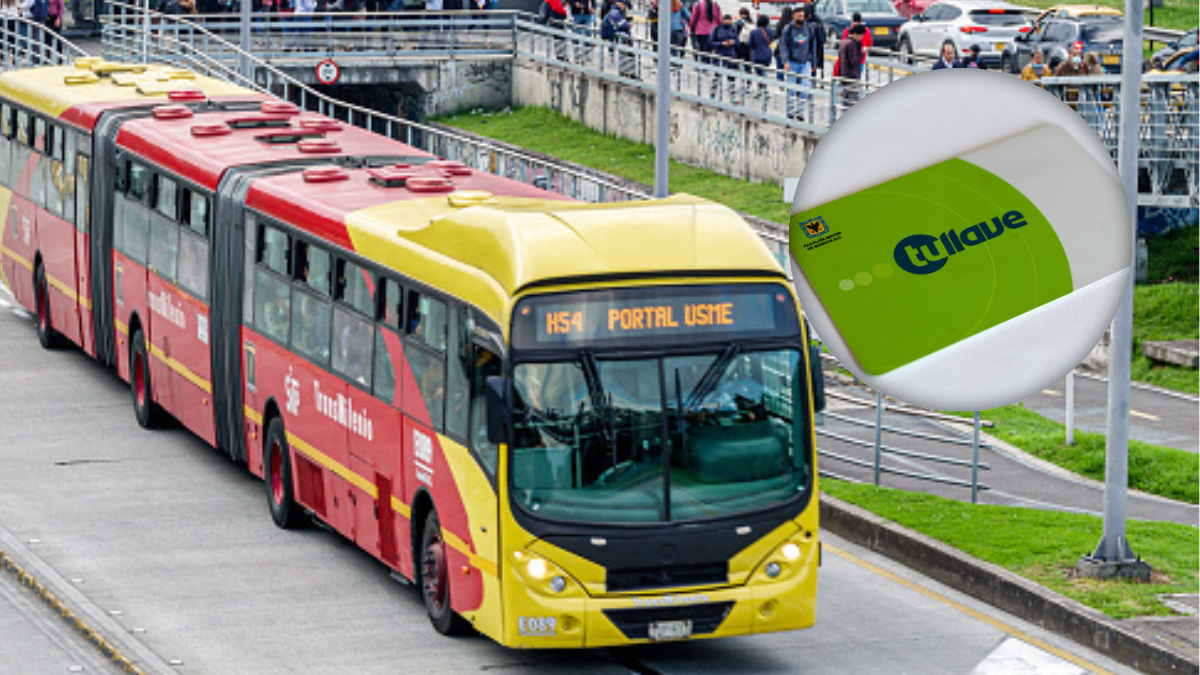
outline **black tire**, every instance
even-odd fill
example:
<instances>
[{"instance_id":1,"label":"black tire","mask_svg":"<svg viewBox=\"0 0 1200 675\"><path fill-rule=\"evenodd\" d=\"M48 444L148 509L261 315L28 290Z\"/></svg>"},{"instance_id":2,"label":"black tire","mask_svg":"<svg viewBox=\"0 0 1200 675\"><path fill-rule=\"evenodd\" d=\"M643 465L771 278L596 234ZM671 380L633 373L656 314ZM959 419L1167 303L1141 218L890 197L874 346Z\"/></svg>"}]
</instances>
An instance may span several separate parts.
<instances>
[{"instance_id":1,"label":"black tire","mask_svg":"<svg viewBox=\"0 0 1200 675\"><path fill-rule=\"evenodd\" d=\"M901 39L899 51L901 61L909 65L913 65L913 50L909 39L907 36Z\"/></svg>"},{"instance_id":2,"label":"black tire","mask_svg":"<svg viewBox=\"0 0 1200 675\"><path fill-rule=\"evenodd\" d=\"M1001 54L1001 63L1000 70L1005 73L1012 74L1019 74L1012 66L1012 58L1007 54Z\"/></svg>"},{"instance_id":3,"label":"black tire","mask_svg":"<svg viewBox=\"0 0 1200 675\"><path fill-rule=\"evenodd\" d=\"M154 402L151 375L146 344L142 330L138 328L132 333L130 348L130 384L136 418L141 427L149 429L161 426L164 418L164 413L159 405Z\"/></svg>"},{"instance_id":4,"label":"black tire","mask_svg":"<svg viewBox=\"0 0 1200 675\"><path fill-rule=\"evenodd\" d=\"M449 566L447 556L447 546L442 538L436 511L431 510L426 518L421 537L421 543L415 569L419 588L431 623L437 632L445 636L463 635L470 631L470 624L452 610L450 603L450 591Z\"/></svg>"},{"instance_id":5,"label":"black tire","mask_svg":"<svg viewBox=\"0 0 1200 675\"><path fill-rule=\"evenodd\" d=\"M304 524L304 510L295 500L293 490L293 478L289 447L282 419L274 417L269 424L264 443L264 477L270 512L274 523L281 529L298 529Z\"/></svg>"},{"instance_id":6,"label":"black tire","mask_svg":"<svg viewBox=\"0 0 1200 675\"><path fill-rule=\"evenodd\" d=\"M44 269L39 262L35 274L35 295L36 325L39 342L43 348L49 350L58 348L62 343L62 336L53 328L50 309L50 297Z\"/></svg>"}]
</instances>

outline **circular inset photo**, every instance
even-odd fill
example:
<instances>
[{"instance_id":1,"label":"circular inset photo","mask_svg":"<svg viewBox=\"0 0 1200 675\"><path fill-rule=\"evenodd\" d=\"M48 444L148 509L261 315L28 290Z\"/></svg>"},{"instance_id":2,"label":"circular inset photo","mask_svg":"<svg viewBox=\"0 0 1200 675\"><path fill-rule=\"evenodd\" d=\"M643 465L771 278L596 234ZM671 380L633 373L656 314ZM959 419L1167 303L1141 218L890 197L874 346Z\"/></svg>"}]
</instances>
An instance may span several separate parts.
<instances>
[{"instance_id":1,"label":"circular inset photo","mask_svg":"<svg viewBox=\"0 0 1200 675\"><path fill-rule=\"evenodd\" d=\"M1095 346L1113 318L1131 272L1133 238L1129 207L1115 163L1095 132L1071 108L1036 85L996 72L958 69L920 73L892 83L866 96L836 122L817 145L798 182L790 222L790 245L796 290L815 332L839 362L877 390L911 404L939 410L981 410L1014 403L1044 389L1080 363Z\"/></svg>"}]
</instances>

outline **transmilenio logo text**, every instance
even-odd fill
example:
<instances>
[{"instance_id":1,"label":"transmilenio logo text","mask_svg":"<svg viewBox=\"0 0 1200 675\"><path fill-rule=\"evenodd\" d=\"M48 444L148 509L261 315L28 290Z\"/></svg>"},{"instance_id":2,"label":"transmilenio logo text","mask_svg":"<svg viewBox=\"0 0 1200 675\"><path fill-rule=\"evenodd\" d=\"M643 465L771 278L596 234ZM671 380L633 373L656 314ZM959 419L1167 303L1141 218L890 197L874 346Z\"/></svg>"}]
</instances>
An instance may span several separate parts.
<instances>
[{"instance_id":1,"label":"transmilenio logo text","mask_svg":"<svg viewBox=\"0 0 1200 675\"><path fill-rule=\"evenodd\" d=\"M945 266L952 255L963 252L969 247L976 246L1001 235L1005 229L1018 229L1028 224L1023 214L1014 210L958 231L951 229L937 237L926 234L913 234L899 241L894 250L894 259L899 267L913 274L923 275L937 272Z\"/></svg>"}]
</instances>

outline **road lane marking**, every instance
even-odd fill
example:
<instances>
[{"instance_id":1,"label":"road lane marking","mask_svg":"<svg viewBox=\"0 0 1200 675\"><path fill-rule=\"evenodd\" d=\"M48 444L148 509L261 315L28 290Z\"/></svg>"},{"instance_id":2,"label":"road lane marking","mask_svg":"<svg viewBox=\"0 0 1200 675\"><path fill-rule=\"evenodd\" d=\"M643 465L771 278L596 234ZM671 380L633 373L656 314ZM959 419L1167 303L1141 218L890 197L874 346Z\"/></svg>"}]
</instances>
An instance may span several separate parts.
<instances>
[{"instance_id":1,"label":"road lane marking","mask_svg":"<svg viewBox=\"0 0 1200 675\"><path fill-rule=\"evenodd\" d=\"M1111 672L1062 649L1049 644L1017 628L980 612L941 594L913 582L824 541L823 548L845 560L888 579L920 594L957 610L993 628L1063 659L1097 675L1116 675Z\"/></svg>"},{"instance_id":2,"label":"road lane marking","mask_svg":"<svg viewBox=\"0 0 1200 675\"><path fill-rule=\"evenodd\" d=\"M1129 414L1132 416L1144 419L1155 422L1159 422L1163 419L1159 416L1134 410L1131 409Z\"/></svg>"},{"instance_id":3,"label":"road lane marking","mask_svg":"<svg viewBox=\"0 0 1200 675\"><path fill-rule=\"evenodd\" d=\"M1007 638L971 671L969 675L1086 675L1081 668L1019 640L1011 638Z\"/></svg>"},{"instance_id":4,"label":"road lane marking","mask_svg":"<svg viewBox=\"0 0 1200 675\"><path fill-rule=\"evenodd\" d=\"M1062 392L1056 390L1050 389L1044 389L1041 393L1053 396L1061 396Z\"/></svg>"}]
</instances>

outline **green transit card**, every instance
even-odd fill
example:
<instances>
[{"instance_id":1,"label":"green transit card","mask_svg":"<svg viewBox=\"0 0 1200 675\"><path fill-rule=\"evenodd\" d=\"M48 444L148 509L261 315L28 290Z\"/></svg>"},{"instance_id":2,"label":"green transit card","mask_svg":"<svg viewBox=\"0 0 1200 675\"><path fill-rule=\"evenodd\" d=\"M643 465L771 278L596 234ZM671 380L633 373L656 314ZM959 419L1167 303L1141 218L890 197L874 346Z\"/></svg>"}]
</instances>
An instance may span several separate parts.
<instances>
[{"instance_id":1,"label":"green transit card","mask_svg":"<svg viewBox=\"0 0 1200 675\"><path fill-rule=\"evenodd\" d=\"M1052 225L1029 199L1001 178L965 160L951 159L793 215L790 221L790 248L793 256L864 371L872 375L881 375L1066 295L1073 291L1071 270L1065 251Z\"/></svg>"}]
</instances>

